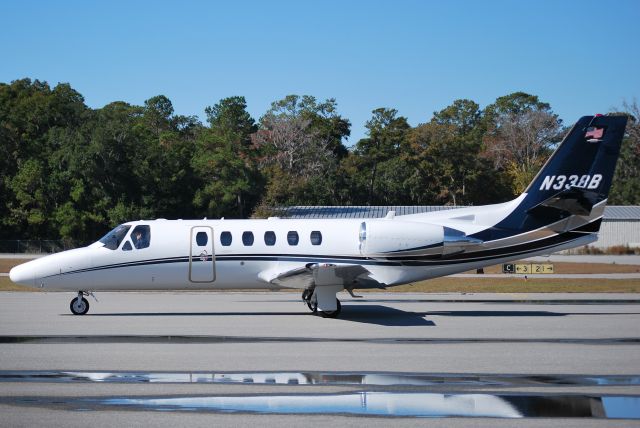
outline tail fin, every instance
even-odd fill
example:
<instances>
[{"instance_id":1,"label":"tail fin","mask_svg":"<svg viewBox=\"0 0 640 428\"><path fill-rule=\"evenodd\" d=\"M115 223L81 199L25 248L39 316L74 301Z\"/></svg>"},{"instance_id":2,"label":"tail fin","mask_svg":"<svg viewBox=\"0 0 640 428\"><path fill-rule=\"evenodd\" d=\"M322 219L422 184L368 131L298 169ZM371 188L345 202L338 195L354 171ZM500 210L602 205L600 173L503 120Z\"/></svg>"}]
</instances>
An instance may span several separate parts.
<instances>
[{"instance_id":1,"label":"tail fin","mask_svg":"<svg viewBox=\"0 0 640 428\"><path fill-rule=\"evenodd\" d=\"M577 122L525 191L527 195L523 203L530 209L551 199L556 198L565 199L577 193L584 195L595 204L607 199L611 185L627 121L627 116L584 116Z\"/></svg>"},{"instance_id":2,"label":"tail fin","mask_svg":"<svg viewBox=\"0 0 640 428\"><path fill-rule=\"evenodd\" d=\"M627 121L625 116L598 116L583 116L573 127L525 191L523 200L514 211L496 226L497 229L506 229L533 230L574 215L585 216L594 216L593 208L597 205L602 211L609 193ZM599 229L599 222L595 230Z\"/></svg>"}]
</instances>

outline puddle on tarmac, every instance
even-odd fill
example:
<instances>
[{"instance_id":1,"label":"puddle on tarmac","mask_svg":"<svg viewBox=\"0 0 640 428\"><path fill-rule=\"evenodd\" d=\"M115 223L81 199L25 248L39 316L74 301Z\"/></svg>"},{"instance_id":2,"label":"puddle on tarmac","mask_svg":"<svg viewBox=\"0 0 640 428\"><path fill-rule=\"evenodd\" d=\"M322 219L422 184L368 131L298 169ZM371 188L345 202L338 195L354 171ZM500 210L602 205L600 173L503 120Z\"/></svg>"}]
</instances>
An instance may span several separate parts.
<instances>
[{"instance_id":1,"label":"puddle on tarmac","mask_svg":"<svg viewBox=\"0 0 640 428\"><path fill-rule=\"evenodd\" d=\"M0 371L0 382L60 382L64 383L81 382L138 383L222 383L245 384L302 385L357 385L390 386L396 385L419 386L443 385L448 386L481 386L504 387L541 386L627 386L640 385L640 376L610 375L502 375L395 373L325 372L249 372L245 373L203 372L86 372L60 371Z\"/></svg>"},{"instance_id":2,"label":"puddle on tarmac","mask_svg":"<svg viewBox=\"0 0 640 428\"><path fill-rule=\"evenodd\" d=\"M480 417L503 418L574 418L640 419L640 397L615 396L557 395L515 395L370 392L340 394L304 394L182 397L134 397L82 398L39 397L0 399L2 403L27 406L63 407L69 410L79 411L116 409L120 410L212 412L283 414L337 414L361 416L414 417Z\"/></svg>"}]
</instances>

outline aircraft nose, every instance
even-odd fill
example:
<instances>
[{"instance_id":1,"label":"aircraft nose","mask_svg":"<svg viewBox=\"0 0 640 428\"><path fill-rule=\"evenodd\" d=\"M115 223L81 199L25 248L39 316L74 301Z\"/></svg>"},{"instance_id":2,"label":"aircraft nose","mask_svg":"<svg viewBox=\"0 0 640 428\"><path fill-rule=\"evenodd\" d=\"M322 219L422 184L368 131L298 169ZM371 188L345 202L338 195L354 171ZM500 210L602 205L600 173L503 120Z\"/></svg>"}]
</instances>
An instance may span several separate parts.
<instances>
[{"instance_id":1,"label":"aircraft nose","mask_svg":"<svg viewBox=\"0 0 640 428\"><path fill-rule=\"evenodd\" d=\"M35 270L28 264L30 263L26 263L17 266L11 269L9 275L11 281L17 284L32 286L34 285L35 277Z\"/></svg>"}]
</instances>

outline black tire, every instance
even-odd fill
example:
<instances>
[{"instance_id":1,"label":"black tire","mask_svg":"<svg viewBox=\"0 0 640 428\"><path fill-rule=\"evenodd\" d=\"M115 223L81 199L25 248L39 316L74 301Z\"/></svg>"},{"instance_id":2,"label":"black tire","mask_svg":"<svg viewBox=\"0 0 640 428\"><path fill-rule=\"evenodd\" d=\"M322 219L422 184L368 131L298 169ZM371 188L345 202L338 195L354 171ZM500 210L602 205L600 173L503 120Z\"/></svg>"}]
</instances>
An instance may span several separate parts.
<instances>
[{"instance_id":1,"label":"black tire","mask_svg":"<svg viewBox=\"0 0 640 428\"><path fill-rule=\"evenodd\" d=\"M311 299L311 298L313 294L313 290L312 290L307 289L303 291L302 296L303 301L307 304L308 308L314 313L318 312L317 311L317 302L314 304Z\"/></svg>"},{"instance_id":2,"label":"black tire","mask_svg":"<svg viewBox=\"0 0 640 428\"><path fill-rule=\"evenodd\" d=\"M72 299L70 303L70 308L71 312L75 315L82 315L86 314L89 310L89 303L86 298L82 297L80 301L79 301L77 297L73 299Z\"/></svg>"},{"instance_id":3,"label":"black tire","mask_svg":"<svg viewBox=\"0 0 640 428\"><path fill-rule=\"evenodd\" d=\"M336 310L332 311L320 311L320 312L324 318L337 318L339 315L341 311L341 305L340 300L336 299L337 306Z\"/></svg>"}]
</instances>

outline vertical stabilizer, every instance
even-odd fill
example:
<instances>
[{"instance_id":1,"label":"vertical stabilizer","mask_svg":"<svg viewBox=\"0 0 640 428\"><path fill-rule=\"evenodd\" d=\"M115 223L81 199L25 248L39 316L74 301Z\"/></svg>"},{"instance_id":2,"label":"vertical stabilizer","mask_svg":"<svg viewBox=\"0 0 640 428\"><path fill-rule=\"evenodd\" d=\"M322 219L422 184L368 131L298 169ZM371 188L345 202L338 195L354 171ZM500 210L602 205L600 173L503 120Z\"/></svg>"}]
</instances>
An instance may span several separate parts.
<instances>
[{"instance_id":1,"label":"vertical stabilizer","mask_svg":"<svg viewBox=\"0 0 640 428\"><path fill-rule=\"evenodd\" d=\"M601 216L611 185L627 121L626 116L602 116L583 116L573 127L525 191L523 200L506 218L482 234L481 239L496 239L541 228L573 216L583 216L585 224ZM593 232L597 232L599 225L599 221L592 226Z\"/></svg>"}]
</instances>

